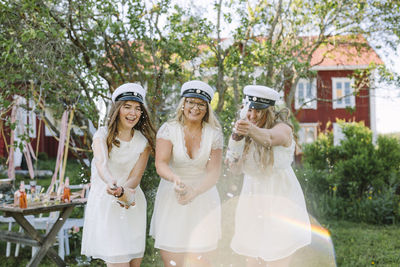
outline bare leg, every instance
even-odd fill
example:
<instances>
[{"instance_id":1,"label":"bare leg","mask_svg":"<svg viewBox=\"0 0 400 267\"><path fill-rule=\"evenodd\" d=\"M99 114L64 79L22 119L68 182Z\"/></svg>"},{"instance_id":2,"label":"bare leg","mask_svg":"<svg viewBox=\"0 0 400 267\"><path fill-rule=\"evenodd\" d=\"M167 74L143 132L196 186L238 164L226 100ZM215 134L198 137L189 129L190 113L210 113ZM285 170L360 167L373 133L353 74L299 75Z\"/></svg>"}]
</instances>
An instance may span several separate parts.
<instances>
[{"instance_id":1,"label":"bare leg","mask_svg":"<svg viewBox=\"0 0 400 267\"><path fill-rule=\"evenodd\" d=\"M129 266L132 267L140 267L142 260L142 258L134 258L136 259L132 259L129 263Z\"/></svg>"},{"instance_id":2,"label":"bare leg","mask_svg":"<svg viewBox=\"0 0 400 267\"><path fill-rule=\"evenodd\" d=\"M140 267L140 266L142 259L143 258L134 258L136 259L132 259L130 262L124 263L107 263L107 267Z\"/></svg>"},{"instance_id":3,"label":"bare leg","mask_svg":"<svg viewBox=\"0 0 400 267\"><path fill-rule=\"evenodd\" d=\"M163 250L160 250L160 252L164 265L164 267L183 267L184 265L184 258L185 254L183 253L175 253Z\"/></svg>"},{"instance_id":4,"label":"bare leg","mask_svg":"<svg viewBox=\"0 0 400 267\"><path fill-rule=\"evenodd\" d=\"M208 258L209 253L187 253L185 256L184 261L185 259L185 266L202 267L210 267L212 266L209 260L209 256Z\"/></svg>"},{"instance_id":5,"label":"bare leg","mask_svg":"<svg viewBox=\"0 0 400 267\"><path fill-rule=\"evenodd\" d=\"M126 263L106 263L107 267L129 267L129 263L128 262Z\"/></svg>"},{"instance_id":6,"label":"bare leg","mask_svg":"<svg viewBox=\"0 0 400 267\"><path fill-rule=\"evenodd\" d=\"M289 267L291 259L292 259L292 256L289 256L287 257L276 261L268 262L268 267Z\"/></svg>"},{"instance_id":7,"label":"bare leg","mask_svg":"<svg viewBox=\"0 0 400 267\"><path fill-rule=\"evenodd\" d=\"M259 258L247 257L246 260L246 267L267 267L266 262Z\"/></svg>"},{"instance_id":8,"label":"bare leg","mask_svg":"<svg viewBox=\"0 0 400 267\"><path fill-rule=\"evenodd\" d=\"M264 261L263 259L259 258L254 258L250 257L246 258L246 267L289 267L291 259L291 255L287 257L276 261Z\"/></svg>"}]
</instances>

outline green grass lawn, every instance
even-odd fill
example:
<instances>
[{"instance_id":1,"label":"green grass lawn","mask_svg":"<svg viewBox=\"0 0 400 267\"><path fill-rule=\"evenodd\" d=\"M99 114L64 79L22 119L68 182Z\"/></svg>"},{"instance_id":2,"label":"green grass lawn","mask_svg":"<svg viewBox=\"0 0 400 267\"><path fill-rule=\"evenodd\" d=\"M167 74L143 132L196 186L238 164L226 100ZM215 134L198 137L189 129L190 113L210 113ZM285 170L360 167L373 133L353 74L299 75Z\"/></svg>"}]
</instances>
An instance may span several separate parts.
<instances>
[{"instance_id":1,"label":"green grass lawn","mask_svg":"<svg viewBox=\"0 0 400 267\"><path fill-rule=\"evenodd\" d=\"M331 234L336 254L336 258L337 266L391 266L396 267L400 266L400 226L396 225L386 226L380 226L348 222L344 221L326 223L324 226L328 228ZM80 247L80 240L78 235L75 239L70 237L70 242L72 251L72 255L65 258L69 266L105 266L101 261L93 260L89 263L84 256L79 255ZM22 266L27 264L31 254L31 249L27 246L20 250L20 255L17 259L13 256L5 258L6 242L0 242L0 266ZM239 256L234 254L225 248L221 254L213 257L218 264L215 266L243 266L244 260ZM162 266L159 253L154 249L151 248L147 250L142 266L147 267L153 267ZM47 257L40 266L55 266ZM228 247L229 242L223 238L221 245L226 248ZM292 266L299 266L298 261L295 260ZM15 243L12 246L12 256L14 252ZM311 264L314 266L322 266L324 265ZM151 239L149 246L153 243ZM3 224L2 229L5 228Z\"/></svg>"},{"instance_id":2,"label":"green grass lawn","mask_svg":"<svg viewBox=\"0 0 400 267\"><path fill-rule=\"evenodd\" d=\"M340 221L338 222L332 222L326 225L332 234L332 238L336 252L337 266L391 266L396 267L400 266L400 226L398 225L383 226L369 225L368 224Z\"/></svg>"},{"instance_id":3,"label":"green grass lawn","mask_svg":"<svg viewBox=\"0 0 400 267\"><path fill-rule=\"evenodd\" d=\"M321 221L322 225L329 230L336 255L336 266L396 266L400 266L400 225L381 226L343 221ZM217 252L210 256L215 266L224 267L244 267L244 258L232 252L229 246L233 231L234 212L236 205L235 197L230 200L224 202L222 208L223 227L222 236ZM333 252L324 252L320 246L314 242L312 246L302 249L297 252L291 266L322 267L335 266L335 257ZM66 261L69 266L105 266L104 262L97 260L89 261L86 257L80 255L81 232L70 236L71 255L66 257ZM0 266L24 266L28 263L31 256L31 248L27 246L21 248L18 258L14 257L15 244L12 244L11 257L5 258L6 245L5 241L0 241ZM154 241L148 236L146 252L142 265L144 267L163 267L159 253L154 247ZM76 162L72 161L67 164L66 176L70 177L74 184L85 182L82 177L80 166ZM40 169L54 170L54 161L50 160L44 162ZM37 183L47 187L51 177L39 178ZM49 258L45 257L40 266L55 266ZM82 210L74 211L73 217L82 216ZM7 224L0 224L1 230L7 230ZM13 231L18 231L18 226L14 225ZM25 182L29 182L29 178L24 178ZM221 196L226 195L221 190ZM148 198L148 204L152 203ZM23 177L18 177L18 181Z\"/></svg>"}]
</instances>

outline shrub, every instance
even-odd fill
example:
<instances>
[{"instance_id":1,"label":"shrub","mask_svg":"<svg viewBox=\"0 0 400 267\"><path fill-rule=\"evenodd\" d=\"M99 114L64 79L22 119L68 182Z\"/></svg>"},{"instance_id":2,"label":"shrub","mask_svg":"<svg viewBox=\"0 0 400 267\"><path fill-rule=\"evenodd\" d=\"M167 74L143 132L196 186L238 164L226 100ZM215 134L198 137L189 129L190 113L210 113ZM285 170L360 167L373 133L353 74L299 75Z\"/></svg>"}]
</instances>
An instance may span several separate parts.
<instances>
[{"instance_id":1,"label":"shrub","mask_svg":"<svg viewBox=\"0 0 400 267\"><path fill-rule=\"evenodd\" d=\"M396 138L380 135L375 146L372 139L372 132L362 123L346 123L340 122L345 137L338 146L333 146L333 136L331 132L320 134L316 142L305 146L303 158L303 168L297 171L298 177L306 196L308 207L314 215L326 218L340 218L355 221L361 221L373 223L393 223L398 221L400 217L399 207L400 203L399 197L400 173L400 143Z\"/></svg>"}]
</instances>

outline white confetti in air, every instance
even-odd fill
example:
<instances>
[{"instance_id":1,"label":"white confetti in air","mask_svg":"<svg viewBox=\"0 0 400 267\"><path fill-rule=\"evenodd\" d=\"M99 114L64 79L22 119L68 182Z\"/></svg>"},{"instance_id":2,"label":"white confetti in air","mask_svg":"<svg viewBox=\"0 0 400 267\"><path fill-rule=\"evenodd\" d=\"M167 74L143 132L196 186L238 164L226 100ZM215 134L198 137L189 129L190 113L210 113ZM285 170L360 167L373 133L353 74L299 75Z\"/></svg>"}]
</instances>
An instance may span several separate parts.
<instances>
[{"instance_id":1,"label":"white confetti in air","mask_svg":"<svg viewBox=\"0 0 400 267\"><path fill-rule=\"evenodd\" d=\"M176 262L172 260L171 259L170 263L172 266L176 266Z\"/></svg>"},{"instance_id":2,"label":"white confetti in air","mask_svg":"<svg viewBox=\"0 0 400 267\"><path fill-rule=\"evenodd\" d=\"M227 196L231 198L234 196L232 193L227 193Z\"/></svg>"}]
</instances>

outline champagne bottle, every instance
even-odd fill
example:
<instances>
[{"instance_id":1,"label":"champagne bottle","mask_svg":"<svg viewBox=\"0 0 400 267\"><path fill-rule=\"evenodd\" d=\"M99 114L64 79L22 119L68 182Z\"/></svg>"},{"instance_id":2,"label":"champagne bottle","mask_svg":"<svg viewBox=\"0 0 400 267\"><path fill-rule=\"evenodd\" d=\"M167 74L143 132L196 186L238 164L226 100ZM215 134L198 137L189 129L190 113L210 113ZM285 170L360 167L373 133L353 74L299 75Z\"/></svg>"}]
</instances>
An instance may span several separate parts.
<instances>
[{"instance_id":1,"label":"champagne bottle","mask_svg":"<svg viewBox=\"0 0 400 267\"><path fill-rule=\"evenodd\" d=\"M240 135L235 132L235 128L234 127L230 138L228 143L228 147L226 155L226 158L229 162L234 163L238 162L241 157L242 156L245 144L245 140L244 136ZM243 106L239 113L238 119L245 119L248 109L249 105L248 102L244 102Z\"/></svg>"}]
</instances>

